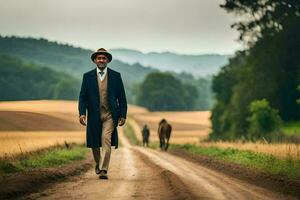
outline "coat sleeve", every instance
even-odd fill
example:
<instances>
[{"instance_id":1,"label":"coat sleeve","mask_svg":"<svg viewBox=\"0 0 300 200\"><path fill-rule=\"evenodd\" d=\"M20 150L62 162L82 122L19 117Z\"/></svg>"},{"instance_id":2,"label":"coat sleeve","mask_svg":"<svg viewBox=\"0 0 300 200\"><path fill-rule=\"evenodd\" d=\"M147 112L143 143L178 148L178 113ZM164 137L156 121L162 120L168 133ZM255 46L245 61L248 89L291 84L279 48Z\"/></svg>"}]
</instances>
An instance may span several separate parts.
<instances>
[{"instance_id":1,"label":"coat sleeve","mask_svg":"<svg viewBox=\"0 0 300 200\"><path fill-rule=\"evenodd\" d=\"M118 83L119 81L118 88L118 94L117 96L119 105L120 113L120 118L126 118L127 114L127 103L125 91L123 83L121 76L121 74L119 74L119 78L117 79L119 79Z\"/></svg>"},{"instance_id":2,"label":"coat sleeve","mask_svg":"<svg viewBox=\"0 0 300 200\"><path fill-rule=\"evenodd\" d=\"M84 115L86 115L87 104L88 100L87 96L86 79L86 75L83 75L83 78L80 92L79 97L78 108L79 112L79 116Z\"/></svg>"}]
</instances>

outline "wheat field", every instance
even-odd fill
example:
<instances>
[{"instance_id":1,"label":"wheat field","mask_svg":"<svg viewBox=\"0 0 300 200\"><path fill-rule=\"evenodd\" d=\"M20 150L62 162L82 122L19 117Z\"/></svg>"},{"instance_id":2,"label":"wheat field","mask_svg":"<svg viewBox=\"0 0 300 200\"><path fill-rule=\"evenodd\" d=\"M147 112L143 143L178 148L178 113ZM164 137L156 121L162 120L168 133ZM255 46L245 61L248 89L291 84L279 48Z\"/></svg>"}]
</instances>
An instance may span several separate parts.
<instances>
[{"instance_id":1,"label":"wheat field","mask_svg":"<svg viewBox=\"0 0 300 200\"><path fill-rule=\"evenodd\" d=\"M78 143L80 144L85 143L85 127L80 125L78 121L78 101L44 100L36 100L34 101L14 101L0 102L0 157L7 157L23 153L25 153L57 145L63 145L66 143ZM148 112L145 108L129 105L129 112L137 114Z\"/></svg>"},{"instance_id":2,"label":"wheat field","mask_svg":"<svg viewBox=\"0 0 300 200\"><path fill-rule=\"evenodd\" d=\"M84 127L78 123L77 102L73 101L54 101L42 100L40 101L20 101L0 102L0 157L10 156L22 153L25 153L52 146L59 145L63 145L65 142L70 143L85 143L85 136Z\"/></svg>"},{"instance_id":3,"label":"wheat field","mask_svg":"<svg viewBox=\"0 0 300 200\"><path fill-rule=\"evenodd\" d=\"M245 142L221 142L223 141L215 142L203 142L203 140L207 138L211 130L210 116L210 112L207 111L201 112L153 112L145 111L141 113L130 113L130 118L128 121L131 125L135 131L136 135L139 140L142 140L141 130L144 124L149 125L151 133L150 138L150 142L158 142L157 130L158 126L158 122L163 118L167 119L171 124L173 128L172 137L171 135L170 143L177 144L186 144L186 143L198 145L204 147L209 147L230 148L242 150L248 150L262 153L272 155L278 158L283 159L289 159L300 160L300 148L299 144L281 143L270 144L262 142Z\"/></svg>"},{"instance_id":4,"label":"wheat field","mask_svg":"<svg viewBox=\"0 0 300 200\"><path fill-rule=\"evenodd\" d=\"M84 132L80 131L35 131L25 132L15 131L11 132L1 131L0 134L0 157L9 157L13 155L26 153L40 149L47 148L53 146L65 144L66 141L68 144L73 143L81 144L85 142L85 137Z\"/></svg>"},{"instance_id":5,"label":"wheat field","mask_svg":"<svg viewBox=\"0 0 300 200\"><path fill-rule=\"evenodd\" d=\"M133 125L139 139L141 139L141 129L146 123L150 130L150 141L154 141L154 142L158 141L157 130L159 121L164 118L172 125L172 136L170 142L178 144L191 143L197 143L201 140L207 138L210 131L210 126L211 126L209 118L210 116L210 111L182 112L148 112L146 111L142 113L137 113L129 112L130 117L129 122Z\"/></svg>"},{"instance_id":6,"label":"wheat field","mask_svg":"<svg viewBox=\"0 0 300 200\"><path fill-rule=\"evenodd\" d=\"M37 100L39 101L20 101L0 102L0 157L7 156L33 151L55 145L59 144L70 143L85 143L85 127L81 126L78 121L77 101ZM210 112L206 111L188 112L150 112L144 108L132 105L128 106L128 117L127 121L132 125L138 139L141 140L141 129L145 123L150 127L151 134L150 137L150 142L158 142L157 130L159 121L164 118L172 124L173 130L170 142L174 144L182 144L189 143L209 147L213 146L223 148L233 148L243 150L249 150L273 155L279 158L290 158L299 160L300 155L299 151L300 147L296 144L281 143L277 144L269 144L258 142L254 143L230 142L203 142L208 136L209 132L211 131Z\"/></svg>"}]
</instances>

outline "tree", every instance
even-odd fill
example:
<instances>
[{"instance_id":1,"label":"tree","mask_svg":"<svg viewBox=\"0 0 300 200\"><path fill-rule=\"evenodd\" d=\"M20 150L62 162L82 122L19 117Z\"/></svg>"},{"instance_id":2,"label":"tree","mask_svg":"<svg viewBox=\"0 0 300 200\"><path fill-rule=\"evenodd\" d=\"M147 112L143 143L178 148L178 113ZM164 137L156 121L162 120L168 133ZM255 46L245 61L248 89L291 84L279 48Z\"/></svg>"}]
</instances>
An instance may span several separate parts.
<instances>
[{"instance_id":1,"label":"tree","mask_svg":"<svg viewBox=\"0 0 300 200\"><path fill-rule=\"evenodd\" d=\"M32 63L26 63L21 59L17 57L13 57L5 55L0 55L0 82L1 86L0 91L1 95L0 100L22 100L45 99L77 99L79 91L80 85L79 81L71 76L63 73L59 73L45 66L31 62Z\"/></svg>"},{"instance_id":2,"label":"tree","mask_svg":"<svg viewBox=\"0 0 300 200\"><path fill-rule=\"evenodd\" d=\"M300 119L300 106L296 102L300 95L296 89L300 81L300 59L299 55L300 49L300 28L299 1L291 0L276 1L272 0L226 0L221 7L232 13L239 15L241 20L232 25L240 32L240 40L248 44L248 48L241 52L237 53L213 80L213 91L215 92L217 101L212 112L212 122L213 128L212 137L216 136L227 139L244 137L248 135L250 124L249 118L251 114L248 108L252 102L258 99L266 99L269 103L271 107L277 110L281 118L285 121L292 121Z\"/></svg>"},{"instance_id":3,"label":"tree","mask_svg":"<svg viewBox=\"0 0 300 200\"><path fill-rule=\"evenodd\" d=\"M299 84L297 88L298 90L300 93L300 86ZM297 98L297 103L300 104L300 97L298 100Z\"/></svg>"},{"instance_id":4,"label":"tree","mask_svg":"<svg viewBox=\"0 0 300 200\"><path fill-rule=\"evenodd\" d=\"M249 42L249 44L253 44L261 38L267 35L274 35L274 33L279 31L285 29L286 22L293 18L298 18L300 15L300 4L299 0L235 0L226 0L224 4L220 5L223 8L229 13L233 13L239 16L241 20L233 24L232 23L232 27L237 29L240 33L240 40L242 41Z\"/></svg>"},{"instance_id":5,"label":"tree","mask_svg":"<svg viewBox=\"0 0 300 200\"><path fill-rule=\"evenodd\" d=\"M261 99L263 100L257 100L252 102L250 106L250 118L249 116L248 120L250 123L249 130L249 134L250 138L255 140L264 138L270 140L271 140L278 137L279 130L281 123L281 119L279 115L278 116L278 111L270 107L269 102L265 99Z\"/></svg>"},{"instance_id":6,"label":"tree","mask_svg":"<svg viewBox=\"0 0 300 200\"><path fill-rule=\"evenodd\" d=\"M152 111L156 111L161 110L161 111L182 110L189 110L193 109L194 103L193 97L197 98L197 90L193 86L182 84L180 80L177 79L172 75L168 73L164 73L154 72L156 73L151 73L147 75L145 79L140 86L137 97L137 102L138 104L147 108Z\"/></svg>"}]
</instances>

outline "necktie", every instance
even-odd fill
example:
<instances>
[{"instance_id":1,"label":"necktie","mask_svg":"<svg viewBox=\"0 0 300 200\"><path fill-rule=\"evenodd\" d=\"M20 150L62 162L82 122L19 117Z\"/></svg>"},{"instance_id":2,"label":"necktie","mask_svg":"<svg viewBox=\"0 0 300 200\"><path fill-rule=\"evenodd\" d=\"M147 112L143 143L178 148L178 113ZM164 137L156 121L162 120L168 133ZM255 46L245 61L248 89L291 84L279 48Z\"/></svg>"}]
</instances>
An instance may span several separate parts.
<instances>
[{"instance_id":1,"label":"necktie","mask_svg":"<svg viewBox=\"0 0 300 200\"><path fill-rule=\"evenodd\" d=\"M104 73L105 72L101 71L99 73L101 77L102 77L102 76Z\"/></svg>"}]
</instances>

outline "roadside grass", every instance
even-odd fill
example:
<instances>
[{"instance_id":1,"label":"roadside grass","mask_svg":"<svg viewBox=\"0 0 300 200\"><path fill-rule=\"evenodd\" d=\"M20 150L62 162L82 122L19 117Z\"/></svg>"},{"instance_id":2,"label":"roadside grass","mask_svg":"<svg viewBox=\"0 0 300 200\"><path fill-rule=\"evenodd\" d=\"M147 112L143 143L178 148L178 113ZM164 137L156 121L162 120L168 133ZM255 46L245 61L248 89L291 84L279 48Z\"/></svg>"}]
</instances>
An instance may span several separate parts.
<instances>
[{"instance_id":1,"label":"roadside grass","mask_svg":"<svg viewBox=\"0 0 300 200\"><path fill-rule=\"evenodd\" d=\"M287 136L300 136L300 121L297 121L293 122L289 122L284 124L282 128L283 133Z\"/></svg>"},{"instance_id":2,"label":"roadside grass","mask_svg":"<svg viewBox=\"0 0 300 200\"><path fill-rule=\"evenodd\" d=\"M150 142L149 144L149 148L154 149L160 149L159 144L159 142Z\"/></svg>"},{"instance_id":3,"label":"roadside grass","mask_svg":"<svg viewBox=\"0 0 300 200\"><path fill-rule=\"evenodd\" d=\"M251 150L243 149L239 149L232 147L219 147L206 145L206 146L187 144L172 144L169 146L169 150L174 150L179 149L195 155L200 155L209 157L231 163L235 163L243 166L269 173L274 175L278 175L286 177L290 179L300 179L300 158L297 144L295 147L296 151L297 152L292 154L291 145L283 144L284 148L286 148L288 153L284 153L284 156L277 156L278 152L276 150L275 155L272 155L274 149L278 149L278 145L270 144L264 144L264 146L257 144L252 144L253 148ZM135 136L133 128L127 123L124 130L124 134L129 140L131 144L142 145ZM159 150L159 142L149 142L149 148L155 149ZM260 146L265 147L269 147L270 146L275 148L268 151L271 152L266 151L258 152ZM297 123L289 126L291 127L300 127ZM281 147L279 151L281 152L283 147Z\"/></svg>"},{"instance_id":4,"label":"roadside grass","mask_svg":"<svg viewBox=\"0 0 300 200\"><path fill-rule=\"evenodd\" d=\"M193 154L206 156L226 161L242 165L248 167L253 168L276 175L279 175L287 177L290 179L300 179L300 160L294 160L289 158L285 159L279 159L274 156L256 152L250 151L239 150L231 148L204 147L187 144L181 145L176 145L174 144L170 146L170 150L179 149L184 150L188 152Z\"/></svg>"},{"instance_id":5,"label":"roadside grass","mask_svg":"<svg viewBox=\"0 0 300 200\"><path fill-rule=\"evenodd\" d=\"M15 157L4 157L0 159L0 175L2 175L14 173L28 170L38 168L43 168L50 167L59 166L70 163L76 160L81 160L85 158L88 150L84 145L72 145L68 144L64 146L57 146L50 148L20 155Z\"/></svg>"},{"instance_id":6,"label":"roadside grass","mask_svg":"<svg viewBox=\"0 0 300 200\"><path fill-rule=\"evenodd\" d=\"M124 132L123 130L125 136L126 136L130 143L130 144L135 145L141 145L141 143L137 138L134 132L134 129L132 127L130 123L126 123L124 126L124 130L123 128Z\"/></svg>"},{"instance_id":7,"label":"roadside grass","mask_svg":"<svg viewBox=\"0 0 300 200\"><path fill-rule=\"evenodd\" d=\"M267 143L264 141L257 141L253 142L249 141L248 142L242 141L214 141L210 142L201 142L196 145L203 147L215 147L224 149L229 148L236 149L244 151L249 151L270 155L272 155L279 159L287 159L300 160L300 144L294 143L285 142L277 143Z\"/></svg>"}]
</instances>

